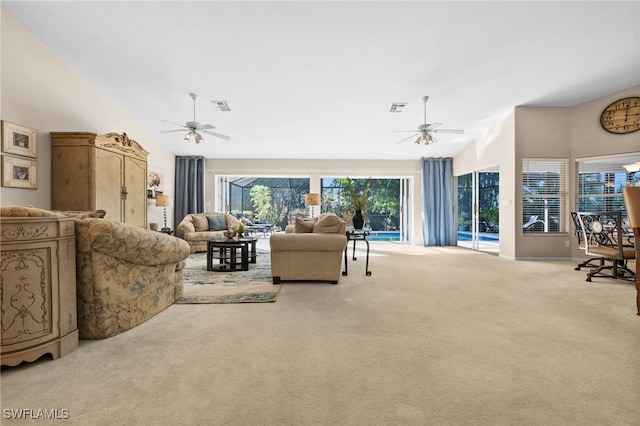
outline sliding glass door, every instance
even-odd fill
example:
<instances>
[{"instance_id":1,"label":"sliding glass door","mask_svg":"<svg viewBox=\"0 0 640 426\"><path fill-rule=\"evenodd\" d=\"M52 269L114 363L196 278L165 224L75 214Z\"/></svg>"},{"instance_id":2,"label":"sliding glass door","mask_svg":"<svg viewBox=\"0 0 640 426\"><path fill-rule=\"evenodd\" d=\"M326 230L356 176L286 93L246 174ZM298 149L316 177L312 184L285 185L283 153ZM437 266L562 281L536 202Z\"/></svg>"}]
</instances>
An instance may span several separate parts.
<instances>
[{"instance_id":1,"label":"sliding glass door","mask_svg":"<svg viewBox=\"0 0 640 426\"><path fill-rule=\"evenodd\" d=\"M499 252L499 218L498 214L499 198L499 173L492 171L475 171L468 174L457 177L458 245L478 251Z\"/></svg>"},{"instance_id":2,"label":"sliding glass door","mask_svg":"<svg viewBox=\"0 0 640 426\"><path fill-rule=\"evenodd\" d=\"M366 178L322 177L321 182L321 193L322 211L331 211L342 217L353 212L349 212L347 204L343 198L342 193L349 180L358 188L364 187L370 178L371 195L366 208L365 227L371 229L370 241L389 241L408 242L410 238L409 223L409 178L382 178L376 177Z\"/></svg>"},{"instance_id":3,"label":"sliding glass door","mask_svg":"<svg viewBox=\"0 0 640 426\"><path fill-rule=\"evenodd\" d=\"M224 207L224 211L256 223L270 223L282 229L296 217L304 217L308 211L304 204L304 195L309 193L310 183L308 177L269 177L247 176L219 176L217 185L218 205Z\"/></svg>"}]
</instances>

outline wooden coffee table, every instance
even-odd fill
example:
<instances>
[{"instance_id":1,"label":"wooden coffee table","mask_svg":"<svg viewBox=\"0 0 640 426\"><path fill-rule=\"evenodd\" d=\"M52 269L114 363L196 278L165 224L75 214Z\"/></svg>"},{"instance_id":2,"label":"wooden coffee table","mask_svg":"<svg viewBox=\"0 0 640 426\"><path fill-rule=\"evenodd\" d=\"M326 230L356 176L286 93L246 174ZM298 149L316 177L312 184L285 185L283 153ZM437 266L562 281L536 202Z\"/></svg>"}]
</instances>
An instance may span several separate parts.
<instances>
[{"instance_id":1,"label":"wooden coffee table","mask_svg":"<svg viewBox=\"0 0 640 426\"><path fill-rule=\"evenodd\" d=\"M249 263L256 263L257 254L256 251L256 244L257 238L245 238L237 239L213 238L208 240L207 245L207 271L219 271L223 272L240 271L247 271L249 268ZM214 263L215 258L218 262Z\"/></svg>"}]
</instances>

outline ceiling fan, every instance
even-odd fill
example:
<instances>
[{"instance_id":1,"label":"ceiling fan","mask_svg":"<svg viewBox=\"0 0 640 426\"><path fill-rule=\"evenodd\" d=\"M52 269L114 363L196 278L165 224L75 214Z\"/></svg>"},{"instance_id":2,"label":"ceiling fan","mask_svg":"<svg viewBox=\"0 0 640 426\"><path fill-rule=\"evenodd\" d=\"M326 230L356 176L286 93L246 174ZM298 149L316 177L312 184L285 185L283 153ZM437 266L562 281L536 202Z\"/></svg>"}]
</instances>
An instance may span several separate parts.
<instances>
[{"instance_id":1,"label":"ceiling fan","mask_svg":"<svg viewBox=\"0 0 640 426\"><path fill-rule=\"evenodd\" d=\"M423 145L429 145L437 141L433 136L434 133L463 134L465 130L453 129L443 129L439 128L444 124L439 122L429 123L426 122L426 104L430 96L423 96L424 108L424 124L421 124L416 130L396 131L399 132L412 132L412 135L397 142L399 144L407 141L413 138L417 135L420 135L415 141L416 144Z\"/></svg>"},{"instance_id":2,"label":"ceiling fan","mask_svg":"<svg viewBox=\"0 0 640 426\"><path fill-rule=\"evenodd\" d=\"M193 101L194 116L193 121L188 121L185 125L166 120L160 120L162 121L182 127L181 129L162 131L160 133L179 132L183 132L187 131L184 136L184 140L188 142L193 136L196 143L202 143L204 139L201 133L217 137L226 140L232 139L228 136L210 131L212 129L216 128L210 124L201 124L196 121L195 104L198 97L195 93L191 93L189 94Z\"/></svg>"}]
</instances>

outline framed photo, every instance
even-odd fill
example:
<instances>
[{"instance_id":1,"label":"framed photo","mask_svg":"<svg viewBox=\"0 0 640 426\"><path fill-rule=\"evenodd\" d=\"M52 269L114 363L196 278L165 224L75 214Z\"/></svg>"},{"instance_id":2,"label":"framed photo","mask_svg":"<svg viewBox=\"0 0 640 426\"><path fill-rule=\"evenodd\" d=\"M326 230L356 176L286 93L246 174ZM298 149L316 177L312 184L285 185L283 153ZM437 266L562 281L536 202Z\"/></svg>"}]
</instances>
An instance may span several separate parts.
<instances>
[{"instance_id":1,"label":"framed photo","mask_svg":"<svg viewBox=\"0 0 640 426\"><path fill-rule=\"evenodd\" d=\"M30 189L37 189L37 161L3 155L2 158L2 186L6 187Z\"/></svg>"},{"instance_id":2,"label":"framed photo","mask_svg":"<svg viewBox=\"0 0 640 426\"><path fill-rule=\"evenodd\" d=\"M37 131L33 129L2 120L2 150L6 153L13 154L35 158L37 158Z\"/></svg>"},{"instance_id":3,"label":"framed photo","mask_svg":"<svg viewBox=\"0 0 640 426\"><path fill-rule=\"evenodd\" d=\"M163 173L157 170L149 169L147 172L147 204L155 204L155 200L158 194L163 194Z\"/></svg>"}]
</instances>

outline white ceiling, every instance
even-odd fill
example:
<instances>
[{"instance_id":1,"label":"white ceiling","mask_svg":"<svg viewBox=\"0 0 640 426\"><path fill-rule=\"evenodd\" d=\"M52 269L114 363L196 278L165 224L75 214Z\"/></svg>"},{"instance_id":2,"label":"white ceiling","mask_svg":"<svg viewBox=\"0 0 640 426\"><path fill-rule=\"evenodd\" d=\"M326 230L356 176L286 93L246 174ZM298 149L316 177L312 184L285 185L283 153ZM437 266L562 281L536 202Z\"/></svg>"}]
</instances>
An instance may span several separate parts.
<instances>
[{"instance_id":1,"label":"white ceiling","mask_svg":"<svg viewBox=\"0 0 640 426\"><path fill-rule=\"evenodd\" d=\"M319 2L297 1L271 2L169 2L165 1L105 2L5 2L1 4L120 107L177 155L203 155L208 158L413 159L454 155L497 118L519 105L538 106L571 106L640 84L640 1L535 2L430 2ZM184 143L181 133L158 133L174 128L161 119L182 123L193 119L193 106L189 93L198 93L197 122L214 124L217 132L231 136L231 142L208 136L203 144ZM429 95L427 122L443 122L446 128L465 129L465 135L439 135L437 145L419 146L410 141L396 144L409 134L393 131L414 129L423 122L422 96ZM232 112L216 111L210 100L228 100ZM387 112L392 102L408 102L401 115Z\"/></svg>"}]
</instances>

